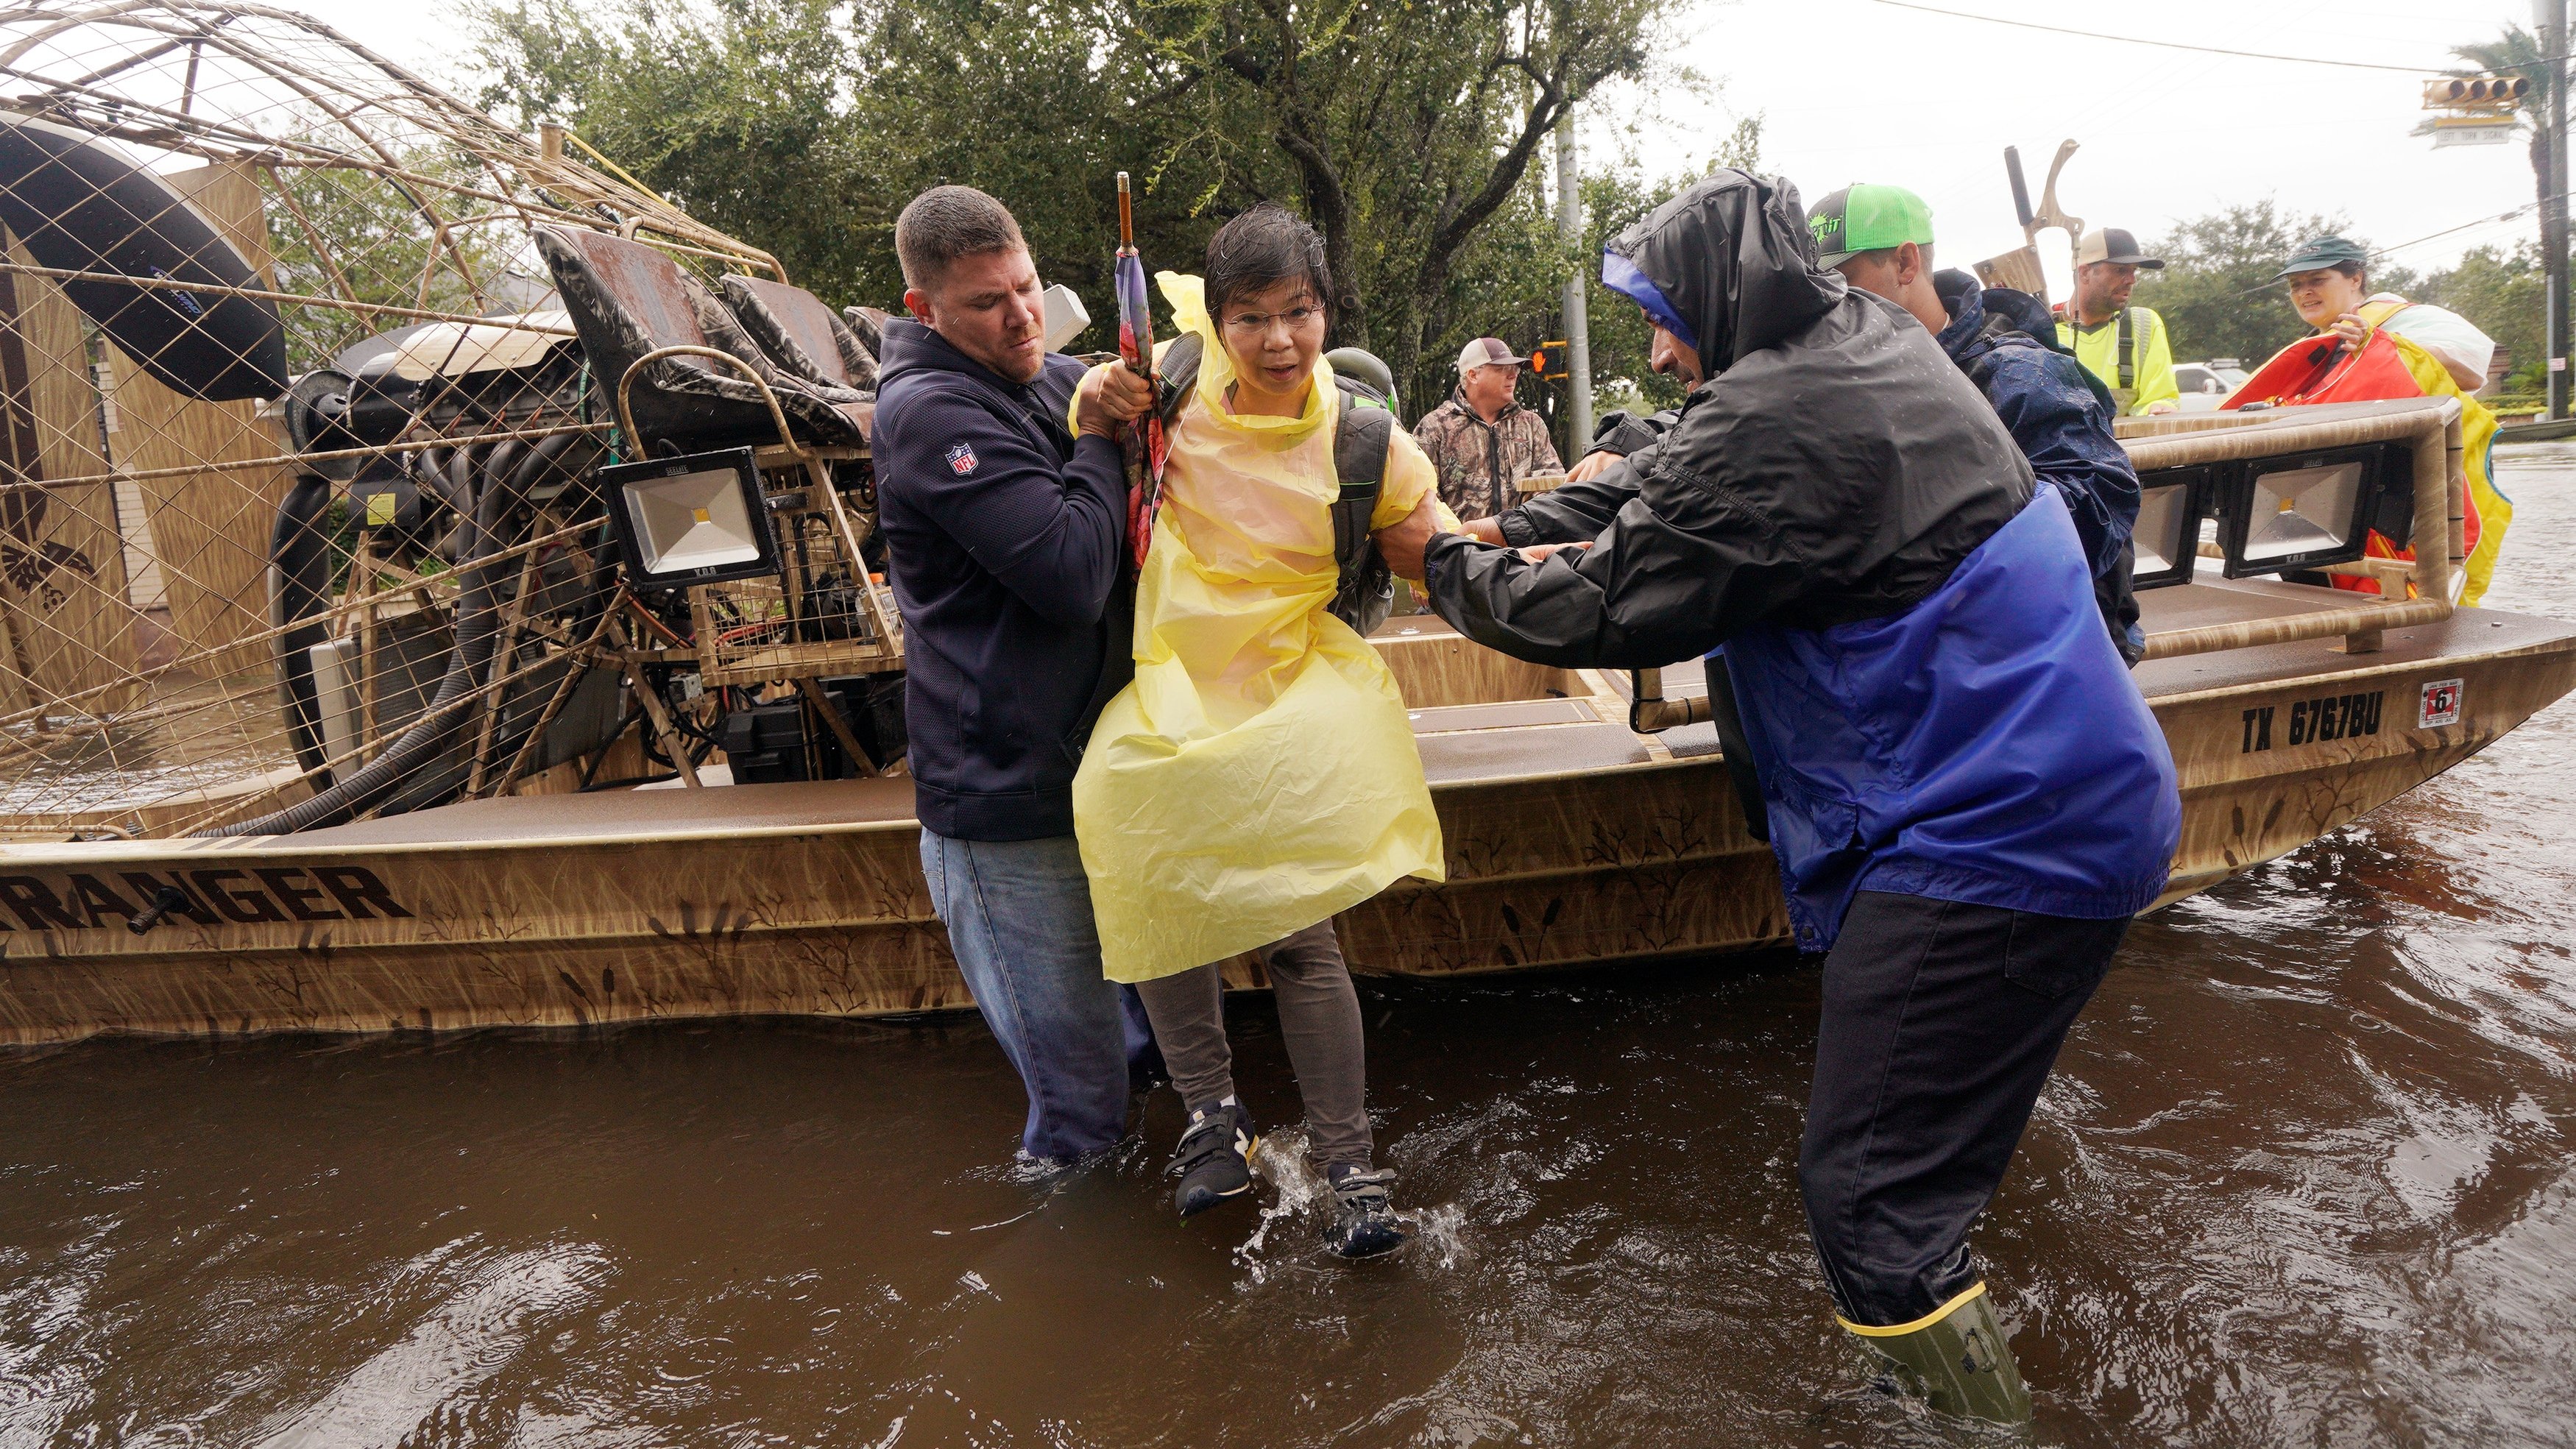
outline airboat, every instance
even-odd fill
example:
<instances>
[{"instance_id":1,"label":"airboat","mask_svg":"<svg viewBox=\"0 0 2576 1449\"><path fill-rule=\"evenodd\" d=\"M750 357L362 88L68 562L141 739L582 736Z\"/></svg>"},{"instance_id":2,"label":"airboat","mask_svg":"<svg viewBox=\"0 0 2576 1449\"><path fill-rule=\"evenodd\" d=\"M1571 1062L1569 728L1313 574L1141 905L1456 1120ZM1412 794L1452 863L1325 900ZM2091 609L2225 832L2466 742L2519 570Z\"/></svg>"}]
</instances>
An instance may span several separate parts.
<instances>
[{"instance_id":1,"label":"airboat","mask_svg":"<svg viewBox=\"0 0 2576 1449\"><path fill-rule=\"evenodd\" d=\"M696 221L559 127L524 136L300 14L252 6L136 0L0 10L0 1041L52 1043L102 1033L427 1030L764 1013L876 1016L969 1006L920 876L900 710L903 640L874 533L872 312L832 309L766 253ZM2297 848L2465 759L2576 685L2576 627L2456 605L2464 427L2453 401L2157 419L2127 441L2147 487L2138 569L2151 658L2136 673L2180 765L2186 822L2169 901ZM1448 841L1448 883L1401 885L1338 920L1361 970L1424 978L1720 955L1788 941L1776 867L1740 809L1695 664L1629 674L1536 667L1481 649L1425 615L1396 615L1372 637L1404 690ZM2369 529L2412 542L2412 562L2362 557ZM2383 597L2328 586L2366 573Z\"/></svg>"}]
</instances>

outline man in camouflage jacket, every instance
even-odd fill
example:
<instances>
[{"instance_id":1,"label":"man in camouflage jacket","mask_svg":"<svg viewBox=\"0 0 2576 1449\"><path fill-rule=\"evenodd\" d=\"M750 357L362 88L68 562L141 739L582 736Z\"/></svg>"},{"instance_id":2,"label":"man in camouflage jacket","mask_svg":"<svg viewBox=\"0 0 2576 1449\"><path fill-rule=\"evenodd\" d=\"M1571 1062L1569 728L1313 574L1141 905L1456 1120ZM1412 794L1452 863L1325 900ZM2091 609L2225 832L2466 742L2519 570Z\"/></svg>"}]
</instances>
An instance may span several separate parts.
<instances>
[{"instance_id":1,"label":"man in camouflage jacket","mask_svg":"<svg viewBox=\"0 0 2576 1449\"><path fill-rule=\"evenodd\" d=\"M1462 521L1498 515L1521 504L1520 482L1532 476L1565 472L1542 417L1514 402L1514 389L1524 362L1498 339L1480 338L1468 344L1457 361L1461 380L1450 398L1418 421L1412 435L1438 470L1440 495Z\"/></svg>"}]
</instances>

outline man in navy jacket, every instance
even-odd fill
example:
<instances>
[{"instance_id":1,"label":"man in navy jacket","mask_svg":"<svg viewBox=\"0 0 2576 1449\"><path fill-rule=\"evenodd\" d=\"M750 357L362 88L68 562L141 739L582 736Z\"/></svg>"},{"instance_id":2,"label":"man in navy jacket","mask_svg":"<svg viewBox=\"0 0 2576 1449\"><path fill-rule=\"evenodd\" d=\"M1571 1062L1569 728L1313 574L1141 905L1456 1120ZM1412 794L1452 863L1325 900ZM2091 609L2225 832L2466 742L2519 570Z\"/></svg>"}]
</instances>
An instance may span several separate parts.
<instances>
[{"instance_id":1,"label":"man in navy jacket","mask_svg":"<svg viewBox=\"0 0 2576 1449\"><path fill-rule=\"evenodd\" d=\"M1970 273L1934 273L1931 212L1916 194L1897 186L1858 183L1826 197L1807 212L1823 266L1840 274L1853 287L1895 303L1917 318L1986 397L2041 483L2055 487L2070 512L2095 583L2096 602L2122 658L2134 666L2144 649L2132 587L2132 532L2139 505L2139 483L2111 424L2118 411L2107 388L2056 342L2056 325L2040 299L2013 289L1982 287Z\"/></svg>"},{"instance_id":2,"label":"man in navy jacket","mask_svg":"<svg viewBox=\"0 0 2576 1449\"><path fill-rule=\"evenodd\" d=\"M1124 1131L1130 1040L1118 990L1103 977L1088 890L1073 832L1071 782L1099 708L1130 678L1130 592L1123 587L1127 503L1118 428L1147 404L1145 385L1114 368L1081 402L1078 437L1061 423L1085 368L1044 348L1041 284L1015 220L997 200L966 186L938 186L914 199L897 220L896 243L913 319L886 324L873 448L890 575L905 625L910 759L931 900L984 1017L1023 1080L1030 1102L1021 1148L1034 1159L1065 1161L1111 1146Z\"/></svg>"}]
</instances>

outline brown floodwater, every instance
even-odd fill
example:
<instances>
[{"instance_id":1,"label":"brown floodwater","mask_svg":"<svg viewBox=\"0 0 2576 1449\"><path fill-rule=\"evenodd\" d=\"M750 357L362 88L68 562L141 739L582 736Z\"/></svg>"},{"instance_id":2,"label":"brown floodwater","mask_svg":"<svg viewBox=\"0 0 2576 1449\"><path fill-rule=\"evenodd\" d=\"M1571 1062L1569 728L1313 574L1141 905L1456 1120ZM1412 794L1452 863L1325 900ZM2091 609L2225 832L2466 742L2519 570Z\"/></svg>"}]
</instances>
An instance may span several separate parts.
<instances>
[{"instance_id":1,"label":"brown floodwater","mask_svg":"<svg viewBox=\"0 0 2576 1449\"><path fill-rule=\"evenodd\" d=\"M1442 988L1365 986L1379 1136L1422 1237L1400 1261L1350 1267L1319 1251L1313 1185L1287 1140L1263 1204L1175 1222L1158 1172L1179 1123L1165 1092L1112 1163L1048 1180L1008 1165L1023 1106L1015 1079L975 1019L910 1026L748 1022L573 1032L88 1044L0 1056L0 1445L1796 1445L1979 1442L1880 1392L1830 1325L1792 1178L1817 1002L1817 972L1787 957ZM2563 703L2447 777L2308 849L2140 923L2072 1038L2013 1172L1977 1234L2036 1396L2040 1444L2576 1444L2576 761L2576 703ZM2522 508L2492 604L2576 619L2576 445L2513 450L2501 472ZM1296 1103L1267 1004L1236 1005L1248 1101L1274 1119Z\"/></svg>"}]
</instances>

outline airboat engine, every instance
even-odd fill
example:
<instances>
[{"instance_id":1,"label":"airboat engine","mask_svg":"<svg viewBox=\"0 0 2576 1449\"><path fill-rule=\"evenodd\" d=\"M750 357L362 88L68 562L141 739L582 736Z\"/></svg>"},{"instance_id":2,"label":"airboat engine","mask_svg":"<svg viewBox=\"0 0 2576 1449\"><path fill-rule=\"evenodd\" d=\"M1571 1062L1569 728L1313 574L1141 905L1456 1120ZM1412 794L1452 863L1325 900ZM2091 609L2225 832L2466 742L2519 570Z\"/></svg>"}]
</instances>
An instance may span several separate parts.
<instances>
[{"instance_id":1,"label":"airboat engine","mask_svg":"<svg viewBox=\"0 0 2576 1449\"><path fill-rule=\"evenodd\" d=\"M44 1L10 22L19 42L0 125L0 333L11 344L0 514L0 741L34 763L16 777L17 819L74 834L280 833L477 796L637 782L657 764L687 781L734 737L742 778L876 773L903 753L892 697L902 643L880 569L867 450L876 362L859 334L760 251L695 220L615 169L569 156L554 133L523 137L290 11L167 0L83 12ZM702 554L705 538L643 556L635 522L668 532L668 464L695 458L739 490L734 532L761 567L718 578L662 565Z\"/></svg>"},{"instance_id":2,"label":"airboat engine","mask_svg":"<svg viewBox=\"0 0 2576 1449\"><path fill-rule=\"evenodd\" d=\"M596 623L613 589L613 565L595 549L599 512L588 484L604 445L577 425L583 403L581 355L560 311L536 310L469 323L431 322L364 339L293 383L280 407L303 473L281 508L271 552L281 694L299 758L329 793L409 742L360 808L406 810L508 784L602 748L620 720L615 672L593 668L562 643Z\"/></svg>"},{"instance_id":3,"label":"airboat engine","mask_svg":"<svg viewBox=\"0 0 2576 1449\"><path fill-rule=\"evenodd\" d=\"M803 290L729 275L722 302L652 248L599 233L540 231L539 244L569 305L463 323L437 321L370 337L295 382L281 403L287 432L309 471L281 510L273 555L280 624L279 680L300 760L330 775L334 807L403 811L491 790L587 756L592 769L629 724L639 728L636 764L692 782L719 747L735 780L748 783L875 774L903 754L899 627L883 578L865 444L872 413L873 358L839 317ZM484 699L470 729L456 726L457 682L481 677ZM354 789L356 761L376 777Z\"/></svg>"}]
</instances>

